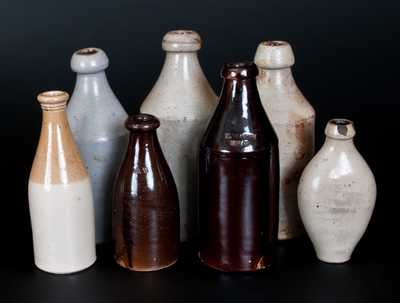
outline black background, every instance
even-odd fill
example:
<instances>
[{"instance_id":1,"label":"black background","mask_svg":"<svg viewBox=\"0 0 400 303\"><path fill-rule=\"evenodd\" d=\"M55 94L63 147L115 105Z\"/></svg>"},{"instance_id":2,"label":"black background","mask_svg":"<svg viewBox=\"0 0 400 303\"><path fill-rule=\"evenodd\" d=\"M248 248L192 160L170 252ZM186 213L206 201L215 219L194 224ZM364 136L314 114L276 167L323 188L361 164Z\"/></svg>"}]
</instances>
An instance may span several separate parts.
<instances>
[{"instance_id":1,"label":"black background","mask_svg":"<svg viewBox=\"0 0 400 303\"><path fill-rule=\"evenodd\" d=\"M396 244L399 238L398 158L399 120L400 3L396 0L368 1L263 0L258 1L206 0L167 1L141 0L111 1L101 0L35 1L3 0L0 4L0 58L1 116L0 120L2 139L0 168L2 175L0 221L0 280L9 282L0 284L0 302L3 295L14 301L26 301L25 296L40 296L41 300L82 300L116 300L145 299L161 301L166 298L193 300L264 298L293 298L306 302L338 302L346 299L350 302L374 302L378 299L394 300L392 294L399 251ZM75 77L69 66L70 57L76 49L92 46L103 48L109 56L110 64L107 74L112 88L128 112L134 114L156 80L164 59L161 43L162 36L167 31L180 28L198 30L205 44L199 54L203 70L217 93L220 88L219 70L224 62L252 59L259 41L273 39L290 41L295 52L296 64L293 69L296 82L317 112L317 150L323 142L323 129L328 119L338 117L354 120L357 132L356 145L374 171L378 185L378 199L373 219L350 264L334 266L317 262L306 238L298 246L286 243L280 249L280 265L275 273L259 277L219 275L196 265L191 269L192 260L185 255L180 265L173 270L147 275L132 274L115 268L105 248L97 268L63 279L34 270L27 196L27 180L40 132L41 114L35 95L44 90L62 89L72 93ZM329 282L336 287L328 288Z\"/></svg>"}]
</instances>

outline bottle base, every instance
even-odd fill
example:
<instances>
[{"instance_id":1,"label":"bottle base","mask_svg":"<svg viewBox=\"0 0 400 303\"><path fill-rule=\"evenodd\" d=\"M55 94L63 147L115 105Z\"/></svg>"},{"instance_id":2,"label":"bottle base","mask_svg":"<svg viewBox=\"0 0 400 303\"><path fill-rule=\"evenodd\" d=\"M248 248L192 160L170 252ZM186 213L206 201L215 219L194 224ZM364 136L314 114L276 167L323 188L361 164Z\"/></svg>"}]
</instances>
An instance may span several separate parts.
<instances>
[{"instance_id":1,"label":"bottle base","mask_svg":"<svg viewBox=\"0 0 400 303\"><path fill-rule=\"evenodd\" d=\"M88 269L92 266L93 266L96 261L97 258L95 256L94 260L93 260L87 265L83 267L76 268L67 270L68 269L56 269L47 267L39 264L35 262L35 266L40 270L47 273L52 274L59 275L63 275L72 274L87 270Z\"/></svg>"},{"instance_id":2,"label":"bottle base","mask_svg":"<svg viewBox=\"0 0 400 303\"><path fill-rule=\"evenodd\" d=\"M245 273L256 272L265 270L271 267L271 265L272 265L270 261L266 262L266 257L262 256L254 266L241 267L237 266L233 266L225 263L220 262L219 261L220 265L217 265L210 262L206 261L206 259L202 257L200 252L199 251L198 256L201 262L208 267L218 271L230 273L236 272L241 273L239 272Z\"/></svg>"},{"instance_id":3,"label":"bottle base","mask_svg":"<svg viewBox=\"0 0 400 303\"><path fill-rule=\"evenodd\" d=\"M169 263L165 265L154 266L150 267L133 266L131 267L126 264L123 260L116 260L115 258L116 263L120 266L131 271L142 272L149 272L162 270L172 266L177 263L177 259L176 259Z\"/></svg>"},{"instance_id":4,"label":"bottle base","mask_svg":"<svg viewBox=\"0 0 400 303\"><path fill-rule=\"evenodd\" d=\"M350 261L351 257L352 256L330 256L318 254L316 254L317 258L321 261L325 263L334 264L341 264Z\"/></svg>"}]
</instances>

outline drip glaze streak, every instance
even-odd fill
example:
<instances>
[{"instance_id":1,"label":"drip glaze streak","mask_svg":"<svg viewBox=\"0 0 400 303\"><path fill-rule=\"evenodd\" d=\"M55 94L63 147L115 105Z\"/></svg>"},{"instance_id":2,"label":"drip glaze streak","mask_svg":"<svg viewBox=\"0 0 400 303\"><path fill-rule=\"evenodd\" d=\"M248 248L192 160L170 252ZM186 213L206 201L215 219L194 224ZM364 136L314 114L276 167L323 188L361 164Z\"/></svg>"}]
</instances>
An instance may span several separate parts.
<instances>
[{"instance_id":1,"label":"drip glaze streak","mask_svg":"<svg viewBox=\"0 0 400 303\"><path fill-rule=\"evenodd\" d=\"M118 175L114 191L113 208L113 227L114 255L118 264L129 269L139 271L150 271L165 268L175 263L177 259L177 250L179 238L179 211L177 191L171 172L163 155L156 134L156 130L159 126L158 119L150 115L141 114L132 116L126 121L126 126L131 132L127 153Z\"/></svg>"},{"instance_id":2,"label":"drip glaze streak","mask_svg":"<svg viewBox=\"0 0 400 303\"><path fill-rule=\"evenodd\" d=\"M200 150L200 199L199 203L200 215L200 258L208 266L224 271L256 271L272 264L273 245L277 235L277 216L279 173L278 140L262 107L256 86L257 67L252 63L228 64L221 72L225 79L219 105L204 136Z\"/></svg>"}]
</instances>

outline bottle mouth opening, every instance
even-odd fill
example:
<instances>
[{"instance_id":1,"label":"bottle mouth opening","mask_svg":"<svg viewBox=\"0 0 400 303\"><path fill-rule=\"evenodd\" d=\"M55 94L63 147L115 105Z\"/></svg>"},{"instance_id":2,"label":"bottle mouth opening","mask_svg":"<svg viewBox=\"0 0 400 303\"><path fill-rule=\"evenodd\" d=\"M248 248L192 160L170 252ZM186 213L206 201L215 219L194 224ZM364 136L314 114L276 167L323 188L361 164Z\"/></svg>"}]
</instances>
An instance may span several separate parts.
<instances>
[{"instance_id":1,"label":"bottle mouth opening","mask_svg":"<svg viewBox=\"0 0 400 303\"><path fill-rule=\"evenodd\" d=\"M136 114L131 116L126 120L125 125L128 130L141 131L149 131L157 129L160 125L160 122L158 118L154 116L149 114L145 114L141 113L142 114Z\"/></svg>"},{"instance_id":2,"label":"bottle mouth opening","mask_svg":"<svg viewBox=\"0 0 400 303\"><path fill-rule=\"evenodd\" d=\"M258 74L258 69L254 62L250 61L244 61L242 62L226 63L223 68L221 72L221 76L228 79L242 78L252 78L257 76Z\"/></svg>"},{"instance_id":3,"label":"bottle mouth opening","mask_svg":"<svg viewBox=\"0 0 400 303\"><path fill-rule=\"evenodd\" d=\"M98 53L98 50L95 48L85 48L81 49L80 48L77 52L76 50L76 54L81 55L92 55Z\"/></svg>"},{"instance_id":4,"label":"bottle mouth opening","mask_svg":"<svg viewBox=\"0 0 400 303\"><path fill-rule=\"evenodd\" d=\"M261 42L262 45L272 47L283 46L288 44L287 42L283 41L273 40L269 40L271 41L265 41Z\"/></svg>"},{"instance_id":5,"label":"bottle mouth opening","mask_svg":"<svg viewBox=\"0 0 400 303\"><path fill-rule=\"evenodd\" d=\"M333 119L328 122L337 126L344 126L352 124L352 121L351 121L347 119Z\"/></svg>"},{"instance_id":6,"label":"bottle mouth opening","mask_svg":"<svg viewBox=\"0 0 400 303\"><path fill-rule=\"evenodd\" d=\"M162 47L165 51L176 52L194 52L198 51L201 47L202 43L200 35L196 32L192 30L184 29L179 30L173 30L166 33L163 38L162 43Z\"/></svg>"},{"instance_id":7,"label":"bottle mouth opening","mask_svg":"<svg viewBox=\"0 0 400 303\"><path fill-rule=\"evenodd\" d=\"M339 118L337 119L333 119L329 120L325 129L325 134L329 137L335 139L341 140L345 140L353 138L356 134L354 126L352 121L347 119Z\"/></svg>"}]
</instances>

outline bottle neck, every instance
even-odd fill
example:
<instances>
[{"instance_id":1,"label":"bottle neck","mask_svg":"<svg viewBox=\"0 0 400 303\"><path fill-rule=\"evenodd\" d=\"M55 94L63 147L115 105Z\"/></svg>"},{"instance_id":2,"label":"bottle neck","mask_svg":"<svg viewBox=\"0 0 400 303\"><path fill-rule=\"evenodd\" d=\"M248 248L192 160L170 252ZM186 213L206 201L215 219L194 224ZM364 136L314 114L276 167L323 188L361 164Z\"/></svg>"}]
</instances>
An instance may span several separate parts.
<instances>
[{"instance_id":1,"label":"bottle neck","mask_svg":"<svg viewBox=\"0 0 400 303\"><path fill-rule=\"evenodd\" d=\"M279 87L287 87L294 86L296 85L293 77L292 72L290 67L286 68L278 69L271 69L259 68L260 75L258 76L259 80L260 80L271 85Z\"/></svg>"},{"instance_id":2,"label":"bottle neck","mask_svg":"<svg viewBox=\"0 0 400 303\"><path fill-rule=\"evenodd\" d=\"M42 110L42 130L47 129L49 126L54 125L68 125L66 112L64 107L63 109L55 110Z\"/></svg>"},{"instance_id":3,"label":"bottle neck","mask_svg":"<svg viewBox=\"0 0 400 303\"><path fill-rule=\"evenodd\" d=\"M196 73L202 73L198 59L197 52L167 52L163 68L161 73L167 73L168 77L180 78L183 80L191 80Z\"/></svg>"},{"instance_id":4,"label":"bottle neck","mask_svg":"<svg viewBox=\"0 0 400 303\"><path fill-rule=\"evenodd\" d=\"M354 142L352 138L350 139L343 140L341 139L335 139L327 136L324 143L326 150L327 148L329 152L348 151L355 149L355 147Z\"/></svg>"},{"instance_id":5,"label":"bottle neck","mask_svg":"<svg viewBox=\"0 0 400 303\"><path fill-rule=\"evenodd\" d=\"M221 102L224 107L228 106L241 107L245 110L254 103L260 100L255 79L251 78L252 79L225 79L223 85L221 96Z\"/></svg>"},{"instance_id":6,"label":"bottle neck","mask_svg":"<svg viewBox=\"0 0 400 303\"><path fill-rule=\"evenodd\" d=\"M160 148L159 142L155 130L151 131L145 131L133 132L131 131L129 139L128 150L130 154L134 153L140 156L140 154L144 154L150 152L155 151L159 148Z\"/></svg>"},{"instance_id":7,"label":"bottle neck","mask_svg":"<svg viewBox=\"0 0 400 303\"><path fill-rule=\"evenodd\" d=\"M96 73L86 74L77 74L76 82L74 92L74 94L79 94L84 96L97 97L103 96L112 93L112 91L110 87L104 70Z\"/></svg>"}]
</instances>

